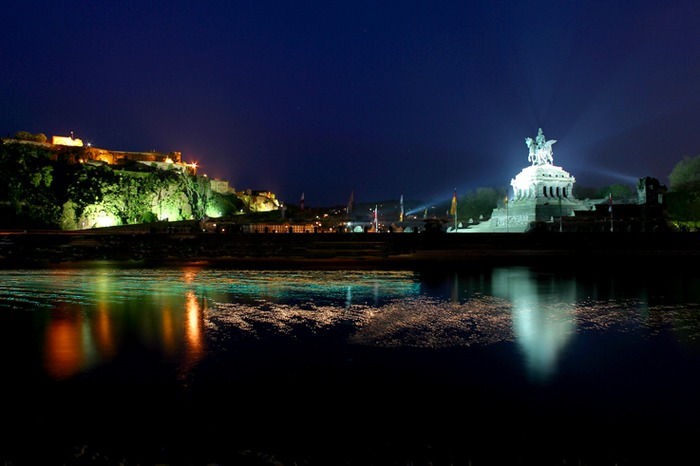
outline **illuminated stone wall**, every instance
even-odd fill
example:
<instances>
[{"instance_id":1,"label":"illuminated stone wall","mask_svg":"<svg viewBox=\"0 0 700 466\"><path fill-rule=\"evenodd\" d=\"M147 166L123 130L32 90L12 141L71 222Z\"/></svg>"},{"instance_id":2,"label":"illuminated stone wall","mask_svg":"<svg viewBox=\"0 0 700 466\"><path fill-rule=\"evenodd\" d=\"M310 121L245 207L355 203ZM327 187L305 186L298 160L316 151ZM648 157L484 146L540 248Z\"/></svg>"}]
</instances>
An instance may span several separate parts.
<instances>
[{"instance_id":1,"label":"illuminated stone wall","mask_svg":"<svg viewBox=\"0 0 700 466\"><path fill-rule=\"evenodd\" d=\"M211 179L210 182L212 191L222 194L228 194L230 190L229 187L229 182L226 180Z\"/></svg>"},{"instance_id":2,"label":"illuminated stone wall","mask_svg":"<svg viewBox=\"0 0 700 466\"><path fill-rule=\"evenodd\" d=\"M279 201L276 198L275 194L265 191L255 191L247 190L244 192L235 193L245 204L250 212L267 212L280 209Z\"/></svg>"},{"instance_id":3,"label":"illuminated stone wall","mask_svg":"<svg viewBox=\"0 0 700 466\"><path fill-rule=\"evenodd\" d=\"M71 137L59 136L52 136L52 142L54 145L75 146L82 147L84 142L80 139L75 139Z\"/></svg>"}]
</instances>

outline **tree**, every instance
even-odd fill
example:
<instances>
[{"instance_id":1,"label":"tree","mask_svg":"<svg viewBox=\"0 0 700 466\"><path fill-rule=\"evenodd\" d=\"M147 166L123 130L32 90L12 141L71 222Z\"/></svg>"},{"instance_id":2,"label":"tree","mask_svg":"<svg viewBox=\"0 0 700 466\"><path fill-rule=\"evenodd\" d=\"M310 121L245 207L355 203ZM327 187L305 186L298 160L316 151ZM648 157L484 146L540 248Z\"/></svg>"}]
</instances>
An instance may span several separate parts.
<instances>
[{"instance_id":1,"label":"tree","mask_svg":"<svg viewBox=\"0 0 700 466\"><path fill-rule=\"evenodd\" d=\"M607 199L611 194L614 199L627 199L633 196L636 196L636 192L630 186L619 184L613 184L608 186L600 188L596 192L594 197L600 199L605 198Z\"/></svg>"},{"instance_id":2,"label":"tree","mask_svg":"<svg viewBox=\"0 0 700 466\"><path fill-rule=\"evenodd\" d=\"M87 165L69 165L72 167L78 167L78 170L68 170L65 177L65 197L64 202L70 201L72 206L74 206L76 218L80 218L87 207L94 204L101 203L104 197L105 187L116 182L116 178L113 171L107 167L95 167Z\"/></svg>"},{"instance_id":3,"label":"tree","mask_svg":"<svg viewBox=\"0 0 700 466\"><path fill-rule=\"evenodd\" d=\"M686 156L685 158L675 165L672 171L669 175L670 187L670 191L700 191L700 155L692 158Z\"/></svg>"},{"instance_id":4,"label":"tree","mask_svg":"<svg viewBox=\"0 0 700 466\"><path fill-rule=\"evenodd\" d=\"M74 230L80 228L76 216L76 208L75 204L71 201L67 201L62 208L61 215L59 221L59 225L62 230Z\"/></svg>"},{"instance_id":5,"label":"tree","mask_svg":"<svg viewBox=\"0 0 700 466\"><path fill-rule=\"evenodd\" d=\"M670 192L665 195L667 210L670 218L677 227L684 228L697 228L700 223L700 155L693 158L687 157L676 164L669 176L670 186Z\"/></svg>"},{"instance_id":6,"label":"tree","mask_svg":"<svg viewBox=\"0 0 700 466\"><path fill-rule=\"evenodd\" d=\"M503 188L477 188L475 192L470 192L458 199L457 206L458 212L457 217L463 221L470 219L477 220L480 218L490 218L493 209L502 203L507 191Z\"/></svg>"},{"instance_id":7,"label":"tree","mask_svg":"<svg viewBox=\"0 0 700 466\"><path fill-rule=\"evenodd\" d=\"M598 197L598 193L599 189L594 187L581 185L577 184L574 189L574 196L578 199L594 199Z\"/></svg>"},{"instance_id":8,"label":"tree","mask_svg":"<svg viewBox=\"0 0 700 466\"><path fill-rule=\"evenodd\" d=\"M35 135L29 132L25 131L17 131L15 134L15 139L19 140L34 141L44 143L48 140L44 133L39 133Z\"/></svg>"},{"instance_id":9,"label":"tree","mask_svg":"<svg viewBox=\"0 0 700 466\"><path fill-rule=\"evenodd\" d=\"M30 219L33 226L40 226L44 228L57 226L60 211L58 207L56 196L52 188L53 178L53 168L49 151L45 148L25 144L11 143L0 145L0 201L10 206L4 214L13 217L19 222L25 222ZM6 217L3 221L10 221Z\"/></svg>"},{"instance_id":10,"label":"tree","mask_svg":"<svg viewBox=\"0 0 700 466\"><path fill-rule=\"evenodd\" d=\"M15 134L15 139L20 140L25 140L30 141L34 140L34 137L32 133L25 131L17 131Z\"/></svg>"}]
</instances>

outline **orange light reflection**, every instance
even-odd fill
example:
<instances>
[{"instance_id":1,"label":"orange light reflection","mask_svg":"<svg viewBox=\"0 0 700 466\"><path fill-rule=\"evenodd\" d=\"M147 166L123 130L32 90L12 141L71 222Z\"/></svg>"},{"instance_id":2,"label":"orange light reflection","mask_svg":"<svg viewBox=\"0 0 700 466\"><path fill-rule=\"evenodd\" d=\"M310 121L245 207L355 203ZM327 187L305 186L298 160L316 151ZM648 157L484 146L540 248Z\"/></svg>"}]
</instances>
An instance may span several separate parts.
<instances>
[{"instance_id":1,"label":"orange light reflection","mask_svg":"<svg viewBox=\"0 0 700 466\"><path fill-rule=\"evenodd\" d=\"M186 353L183 365L181 369L184 373L188 372L201 358L204 351L203 336L203 310L198 303L197 298L194 292L188 291L186 299L185 340L186 340Z\"/></svg>"},{"instance_id":2,"label":"orange light reflection","mask_svg":"<svg viewBox=\"0 0 700 466\"><path fill-rule=\"evenodd\" d=\"M82 318L80 314L65 308L58 308L48 324L44 349L44 360L47 373L53 378L64 378L69 377L81 370L85 362L85 352L82 344L81 333Z\"/></svg>"}]
</instances>

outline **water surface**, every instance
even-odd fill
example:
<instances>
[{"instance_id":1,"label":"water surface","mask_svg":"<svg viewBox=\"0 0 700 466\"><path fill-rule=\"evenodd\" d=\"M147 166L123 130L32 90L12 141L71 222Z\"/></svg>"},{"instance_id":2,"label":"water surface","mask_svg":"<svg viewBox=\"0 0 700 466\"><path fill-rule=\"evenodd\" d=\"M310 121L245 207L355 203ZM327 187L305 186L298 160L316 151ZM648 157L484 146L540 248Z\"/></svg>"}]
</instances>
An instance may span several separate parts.
<instances>
[{"instance_id":1,"label":"water surface","mask_svg":"<svg viewBox=\"0 0 700 466\"><path fill-rule=\"evenodd\" d=\"M693 273L629 271L572 273L551 268L507 267L457 271L285 270L233 270L195 266L160 268L125 267L106 262L88 267L0 270L0 358L7 403L5 421L14 427L2 452L5 460L63 458L85 444L107 456L177 464L233 463L246 455L273 457L284 464L428 464L492 464L506 456L513 464L562 464L562 460L632 464L651 458L669 459L693 451L700 411L700 277Z\"/></svg>"}]
</instances>

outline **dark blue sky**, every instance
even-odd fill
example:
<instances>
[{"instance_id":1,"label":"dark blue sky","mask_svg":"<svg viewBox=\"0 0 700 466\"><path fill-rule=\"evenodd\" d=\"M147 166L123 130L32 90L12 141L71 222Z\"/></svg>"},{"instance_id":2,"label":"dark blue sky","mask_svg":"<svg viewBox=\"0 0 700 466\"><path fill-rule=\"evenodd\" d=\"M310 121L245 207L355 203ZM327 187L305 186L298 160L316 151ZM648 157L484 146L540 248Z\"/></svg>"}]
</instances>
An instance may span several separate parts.
<instances>
[{"instance_id":1,"label":"dark blue sky","mask_svg":"<svg viewBox=\"0 0 700 466\"><path fill-rule=\"evenodd\" d=\"M612 183L632 184L639 178L652 175L664 183L677 161L700 154L700 2L696 1L371 1L74 1L29 1L5 3L0 38L0 132L4 137L17 131L76 136L100 148L130 151L181 151L186 161L197 161L207 176L226 179L237 189L272 190L285 203L297 203L303 191L307 206L344 205L354 190L356 203L399 198L449 201L455 188L460 195L480 187L506 187L527 163L526 137L535 137L540 126L548 139L556 139L553 162L573 174L579 186L597 187Z\"/></svg>"}]
</instances>

